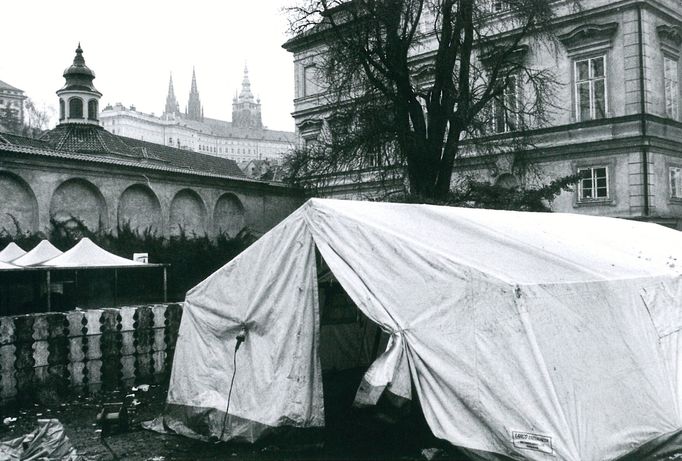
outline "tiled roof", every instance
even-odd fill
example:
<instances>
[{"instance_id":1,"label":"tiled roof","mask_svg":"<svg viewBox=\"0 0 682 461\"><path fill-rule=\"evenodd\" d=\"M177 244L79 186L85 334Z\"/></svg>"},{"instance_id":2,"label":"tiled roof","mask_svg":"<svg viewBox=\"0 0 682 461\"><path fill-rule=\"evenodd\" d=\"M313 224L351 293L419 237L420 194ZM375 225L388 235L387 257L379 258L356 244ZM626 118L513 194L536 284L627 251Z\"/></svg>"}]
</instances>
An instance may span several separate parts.
<instances>
[{"instance_id":1,"label":"tiled roof","mask_svg":"<svg viewBox=\"0 0 682 461\"><path fill-rule=\"evenodd\" d=\"M118 136L108 132L101 127L92 125L63 124L44 134L39 140L4 133L0 133L0 150L60 158L148 169L186 174L225 178L246 179L234 160L184 150Z\"/></svg>"},{"instance_id":2,"label":"tiled roof","mask_svg":"<svg viewBox=\"0 0 682 461\"><path fill-rule=\"evenodd\" d=\"M3 90L5 90L18 91L23 93L23 90L21 90L8 84L7 83L0 80L0 91Z\"/></svg>"},{"instance_id":3,"label":"tiled roof","mask_svg":"<svg viewBox=\"0 0 682 461\"><path fill-rule=\"evenodd\" d=\"M68 124L62 124L51 130L45 133L40 139L45 142L48 146L59 151L66 151L86 153L110 153L132 157L140 157L139 153L131 152L131 147L125 144L120 137L110 133L98 126L90 125Z\"/></svg>"},{"instance_id":4,"label":"tiled roof","mask_svg":"<svg viewBox=\"0 0 682 461\"><path fill-rule=\"evenodd\" d=\"M8 133L2 132L0 135L0 147L3 144L11 144L27 146L40 147L45 147L45 142L34 138L30 138L16 135Z\"/></svg>"}]
</instances>

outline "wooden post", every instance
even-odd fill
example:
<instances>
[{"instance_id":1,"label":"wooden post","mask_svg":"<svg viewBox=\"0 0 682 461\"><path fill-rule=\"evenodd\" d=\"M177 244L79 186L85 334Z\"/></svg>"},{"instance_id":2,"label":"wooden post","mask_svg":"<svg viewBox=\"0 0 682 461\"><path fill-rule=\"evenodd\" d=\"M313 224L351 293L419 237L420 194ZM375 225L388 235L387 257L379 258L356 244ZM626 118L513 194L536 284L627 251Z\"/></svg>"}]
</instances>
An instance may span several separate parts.
<instances>
[{"instance_id":1,"label":"wooden post","mask_svg":"<svg viewBox=\"0 0 682 461\"><path fill-rule=\"evenodd\" d=\"M50 270L46 270L46 284L47 292L46 290L47 308L47 312L51 312L51 275Z\"/></svg>"},{"instance_id":2,"label":"wooden post","mask_svg":"<svg viewBox=\"0 0 682 461\"><path fill-rule=\"evenodd\" d=\"M166 303L168 302L167 293L167 267L165 264L163 267L163 302Z\"/></svg>"},{"instance_id":3,"label":"wooden post","mask_svg":"<svg viewBox=\"0 0 682 461\"><path fill-rule=\"evenodd\" d=\"M114 307L117 307L118 303L118 298L117 294L118 288L118 269L114 269Z\"/></svg>"}]
</instances>

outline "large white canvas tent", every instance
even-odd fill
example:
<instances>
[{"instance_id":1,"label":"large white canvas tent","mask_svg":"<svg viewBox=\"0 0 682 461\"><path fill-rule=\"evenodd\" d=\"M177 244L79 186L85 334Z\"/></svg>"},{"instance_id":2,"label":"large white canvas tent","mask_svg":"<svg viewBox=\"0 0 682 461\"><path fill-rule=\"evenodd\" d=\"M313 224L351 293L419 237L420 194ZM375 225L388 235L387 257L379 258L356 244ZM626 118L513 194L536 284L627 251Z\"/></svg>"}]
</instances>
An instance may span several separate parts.
<instances>
[{"instance_id":1,"label":"large white canvas tent","mask_svg":"<svg viewBox=\"0 0 682 461\"><path fill-rule=\"evenodd\" d=\"M682 423L682 336L682 285L678 269L682 261L682 233L659 226L617 219L561 214L539 214L430 206L313 199L308 202L236 258L187 293L163 422L167 428L192 437L252 441L278 426L319 427L324 425L315 247L339 282L362 312L391 336L387 349L367 371L355 400L362 405L376 402L383 391L409 399L414 388L433 434L490 460L501 454L514 459L584 461L614 459L678 440ZM246 338L236 353L234 348L239 334Z\"/></svg>"}]
</instances>

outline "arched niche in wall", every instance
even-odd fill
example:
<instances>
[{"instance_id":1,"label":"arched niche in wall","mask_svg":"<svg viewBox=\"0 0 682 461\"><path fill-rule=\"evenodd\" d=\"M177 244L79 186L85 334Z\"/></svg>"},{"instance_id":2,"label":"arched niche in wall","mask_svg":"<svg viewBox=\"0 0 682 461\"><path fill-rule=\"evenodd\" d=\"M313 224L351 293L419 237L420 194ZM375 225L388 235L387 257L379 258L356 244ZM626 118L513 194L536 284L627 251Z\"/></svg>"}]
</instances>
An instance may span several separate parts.
<instances>
[{"instance_id":1,"label":"arched niche in wall","mask_svg":"<svg viewBox=\"0 0 682 461\"><path fill-rule=\"evenodd\" d=\"M496 179L495 185L505 189L511 189L519 187L519 182L517 178L513 174L509 173L503 173Z\"/></svg>"},{"instance_id":2,"label":"arched niche in wall","mask_svg":"<svg viewBox=\"0 0 682 461\"><path fill-rule=\"evenodd\" d=\"M21 178L15 174L8 172L0 171L0 232L15 235L20 232L33 232L38 230L38 205L36 197L29 185Z\"/></svg>"},{"instance_id":3,"label":"arched niche in wall","mask_svg":"<svg viewBox=\"0 0 682 461\"><path fill-rule=\"evenodd\" d=\"M171 203L169 224L171 236L178 236L183 230L188 237L197 236L202 236L206 234L206 208L202 199L196 192L190 189L183 189L176 194Z\"/></svg>"},{"instance_id":4,"label":"arched niche in wall","mask_svg":"<svg viewBox=\"0 0 682 461\"><path fill-rule=\"evenodd\" d=\"M234 237L245 227L245 217L244 206L236 195L231 193L226 193L221 195L216 203L214 211L214 225L216 234L225 234L230 237Z\"/></svg>"},{"instance_id":5,"label":"arched niche in wall","mask_svg":"<svg viewBox=\"0 0 682 461\"><path fill-rule=\"evenodd\" d=\"M50 202L50 217L57 222L66 223L75 226L77 221L82 222L89 230L96 231L103 227L107 227L108 224L106 203L100 191L95 185L84 179L76 178L62 182L55 191Z\"/></svg>"},{"instance_id":6,"label":"arched niche in wall","mask_svg":"<svg viewBox=\"0 0 682 461\"><path fill-rule=\"evenodd\" d=\"M161 210L160 203L156 195L148 186L141 184L134 184L126 189L122 194L119 200L117 215L117 223L120 229L128 225L131 230L142 233L148 230L153 233L160 233L162 228Z\"/></svg>"}]
</instances>

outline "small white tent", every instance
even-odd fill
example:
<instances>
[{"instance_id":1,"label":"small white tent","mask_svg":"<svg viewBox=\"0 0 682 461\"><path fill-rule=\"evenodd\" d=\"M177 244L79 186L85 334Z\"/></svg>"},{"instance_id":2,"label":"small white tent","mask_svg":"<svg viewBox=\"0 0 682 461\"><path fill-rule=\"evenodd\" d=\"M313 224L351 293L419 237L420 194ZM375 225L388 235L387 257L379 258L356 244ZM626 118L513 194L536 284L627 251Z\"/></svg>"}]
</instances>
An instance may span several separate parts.
<instances>
[{"instance_id":1,"label":"small white tent","mask_svg":"<svg viewBox=\"0 0 682 461\"><path fill-rule=\"evenodd\" d=\"M14 242L10 242L0 253L0 262L10 262L26 254L26 252Z\"/></svg>"},{"instance_id":2,"label":"small white tent","mask_svg":"<svg viewBox=\"0 0 682 461\"><path fill-rule=\"evenodd\" d=\"M0 262L0 270L13 270L22 269L21 267L13 265L13 264L1 261Z\"/></svg>"},{"instance_id":3,"label":"small white tent","mask_svg":"<svg viewBox=\"0 0 682 461\"><path fill-rule=\"evenodd\" d=\"M42 240L37 246L22 256L12 261L12 264L20 266L33 266L41 264L62 254L62 252L51 244L48 240Z\"/></svg>"},{"instance_id":4,"label":"small white tent","mask_svg":"<svg viewBox=\"0 0 682 461\"><path fill-rule=\"evenodd\" d=\"M85 237L70 249L54 258L42 263L42 266L60 268L72 268L76 269L96 267L96 268L117 267L132 267L145 266L144 263L139 262L121 257L108 252L95 244L89 238Z\"/></svg>"},{"instance_id":5,"label":"small white tent","mask_svg":"<svg viewBox=\"0 0 682 461\"><path fill-rule=\"evenodd\" d=\"M277 426L318 427L325 424L319 354L319 327L315 248L319 251L338 281L363 313L391 335L388 347L368 370L355 401L373 404L384 391L409 399L414 385L428 425L436 436L488 458L503 455L516 459L581 461L614 459L679 433L682 423L682 336L682 286L678 265L682 263L682 234L660 226L617 219L561 214L539 214L430 206L312 199L236 258L187 293L163 422L168 428L193 437L254 440ZM236 353L236 337L246 338Z\"/></svg>"}]
</instances>

